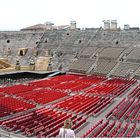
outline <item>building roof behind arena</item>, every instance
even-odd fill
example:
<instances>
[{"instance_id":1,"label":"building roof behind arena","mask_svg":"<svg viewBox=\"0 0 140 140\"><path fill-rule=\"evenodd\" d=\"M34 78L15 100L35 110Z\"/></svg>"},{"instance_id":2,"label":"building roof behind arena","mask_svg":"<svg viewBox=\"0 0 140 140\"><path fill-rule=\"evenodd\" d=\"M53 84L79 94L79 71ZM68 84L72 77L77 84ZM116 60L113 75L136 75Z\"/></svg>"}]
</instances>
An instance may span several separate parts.
<instances>
[{"instance_id":1,"label":"building roof behind arena","mask_svg":"<svg viewBox=\"0 0 140 140\"><path fill-rule=\"evenodd\" d=\"M21 31L32 30L45 30L46 29L46 25L44 24L38 24L34 25L27 27L21 29ZM69 25L60 25L58 26L52 26L53 31L55 29L57 29L59 30L69 28Z\"/></svg>"}]
</instances>

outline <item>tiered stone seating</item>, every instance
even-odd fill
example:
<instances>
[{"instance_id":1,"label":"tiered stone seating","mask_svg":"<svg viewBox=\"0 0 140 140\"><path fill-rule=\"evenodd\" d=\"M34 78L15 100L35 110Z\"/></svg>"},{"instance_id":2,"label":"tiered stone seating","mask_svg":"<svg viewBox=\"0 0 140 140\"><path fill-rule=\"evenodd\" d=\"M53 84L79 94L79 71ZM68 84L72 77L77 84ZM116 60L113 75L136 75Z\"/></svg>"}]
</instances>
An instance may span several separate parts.
<instances>
[{"instance_id":1,"label":"tiered stone seating","mask_svg":"<svg viewBox=\"0 0 140 140\"><path fill-rule=\"evenodd\" d=\"M125 62L121 62L123 63L120 63L118 67L110 74L114 76L126 77L130 75L137 70L140 65L136 63Z\"/></svg>"},{"instance_id":2,"label":"tiered stone seating","mask_svg":"<svg viewBox=\"0 0 140 140\"><path fill-rule=\"evenodd\" d=\"M74 63L70 66L70 70L68 71L81 73L86 73L90 67L94 64L95 60L93 59L81 59L83 58L79 59L73 62Z\"/></svg>"},{"instance_id":3,"label":"tiered stone seating","mask_svg":"<svg viewBox=\"0 0 140 140\"><path fill-rule=\"evenodd\" d=\"M140 79L140 67L135 71L134 76L134 78L139 79Z\"/></svg>"},{"instance_id":4,"label":"tiered stone seating","mask_svg":"<svg viewBox=\"0 0 140 140\"><path fill-rule=\"evenodd\" d=\"M1 34L0 47L3 48L3 43L5 46L5 48L11 48L11 46L15 46L10 50L12 51L11 56L13 56L17 55L18 49L20 45L20 48L29 48L31 49L39 45L39 57L41 54L45 55L43 52L47 49L51 49L51 51L55 51L57 49L63 52L64 48L68 49L71 48L71 50L77 50L72 52L72 54L70 58L72 60L74 57L75 52L77 53L77 52L81 51L81 48L86 48L86 46L90 47L91 46L96 46L94 47L100 46L99 47L111 46L112 50L111 53L109 53L111 49L108 47L101 53L101 58L105 58L107 54L109 54L106 58L111 58L116 59L119 55L122 50L122 53L124 48L121 48L122 46L127 48L132 46L134 43L134 45L138 45L140 41L139 40L140 36L139 33L132 31L125 32L121 31L113 31L109 32L107 31L101 30L98 32L99 29L89 29L87 30L66 31L68 30L55 31L51 32L52 31L42 32L29 32L31 31L25 32L20 32L22 31L16 32L1 32ZM31 52L27 52L27 56L23 57L22 58L21 63L22 65L26 64L27 66L28 59L26 58L25 60L25 57L30 56ZM133 60L139 59L137 54L135 55L134 55L130 53L132 55L128 55L128 60L130 63L131 56L133 57L137 57L136 59L134 58ZM11 62L15 64L15 59L11 57ZM6 52L0 52L1 56L6 54ZM68 68L69 66L72 61L68 61L70 62L67 65ZM5 43L6 39L10 41L10 43L6 42ZM66 60L69 60L68 56ZM136 54L138 50L138 49L136 48L137 49ZM65 66L66 62L64 62ZM55 67L58 68L58 66ZM117 53L112 53L115 52Z\"/></svg>"},{"instance_id":5,"label":"tiered stone seating","mask_svg":"<svg viewBox=\"0 0 140 140\"><path fill-rule=\"evenodd\" d=\"M81 59L82 58L90 58L90 56L94 55L92 54L96 52L98 48L96 47L86 47L84 48L83 48L79 55Z\"/></svg>"},{"instance_id":6,"label":"tiered stone seating","mask_svg":"<svg viewBox=\"0 0 140 140\"><path fill-rule=\"evenodd\" d=\"M104 48L103 51L101 51L99 59L103 59L112 60L117 60L117 57L118 59L120 55L124 50L126 48L115 48L112 47L108 48Z\"/></svg>"},{"instance_id":7,"label":"tiered stone seating","mask_svg":"<svg viewBox=\"0 0 140 140\"><path fill-rule=\"evenodd\" d=\"M98 61L94 69L89 72L92 74L100 74L107 75L114 67L117 63L116 61L109 60L105 60L102 59L98 60Z\"/></svg>"},{"instance_id":8,"label":"tiered stone seating","mask_svg":"<svg viewBox=\"0 0 140 140\"><path fill-rule=\"evenodd\" d=\"M131 53L127 56L127 61L130 62L139 63L140 61L140 57L139 53L140 55L139 51L140 53L140 48L134 48Z\"/></svg>"}]
</instances>

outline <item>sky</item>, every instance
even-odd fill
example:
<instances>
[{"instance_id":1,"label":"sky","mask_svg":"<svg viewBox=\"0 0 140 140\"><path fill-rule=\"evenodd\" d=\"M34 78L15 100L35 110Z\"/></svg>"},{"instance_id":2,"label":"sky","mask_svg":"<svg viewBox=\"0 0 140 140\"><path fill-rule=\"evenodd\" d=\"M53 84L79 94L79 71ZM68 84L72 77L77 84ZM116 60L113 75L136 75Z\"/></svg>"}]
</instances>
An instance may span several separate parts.
<instances>
[{"instance_id":1,"label":"sky","mask_svg":"<svg viewBox=\"0 0 140 140\"><path fill-rule=\"evenodd\" d=\"M43 24L48 21L52 22L55 25L69 25L71 20L72 21L76 21L78 29L79 28L94 28L103 26L103 20L117 20L118 24L118 28L119 27L123 28L124 24L129 24L131 28L132 27L140 27L140 0L0 0L0 30L19 30L23 28L37 24Z\"/></svg>"}]
</instances>

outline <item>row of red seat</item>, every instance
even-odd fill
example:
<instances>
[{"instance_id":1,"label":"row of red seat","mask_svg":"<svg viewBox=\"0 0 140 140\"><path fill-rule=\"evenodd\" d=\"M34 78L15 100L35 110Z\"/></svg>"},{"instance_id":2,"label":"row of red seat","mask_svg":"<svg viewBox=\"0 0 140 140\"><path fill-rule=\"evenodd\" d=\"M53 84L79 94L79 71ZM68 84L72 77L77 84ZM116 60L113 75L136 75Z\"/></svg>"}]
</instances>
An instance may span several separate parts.
<instances>
[{"instance_id":1,"label":"row of red seat","mask_svg":"<svg viewBox=\"0 0 140 140\"><path fill-rule=\"evenodd\" d=\"M4 95L0 93L0 98L6 96Z\"/></svg>"},{"instance_id":2,"label":"row of red seat","mask_svg":"<svg viewBox=\"0 0 140 140\"><path fill-rule=\"evenodd\" d=\"M47 87L56 85L60 83L60 81L56 81L51 79L47 79L43 80L40 80L27 83L31 86L40 87Z\"/></svg>"},{"instance_id":3,"label":"row of red seat","mask_svg":"<svg viewBox=\"0 0 140 140\"><path fill-rule=\"evenodd\" d=\"M51 80L56 81L63 82L75 80L80 78L85 77L85 75L71 74L65 74L67 75L62 75L56 76L51 78Z\"/></svg>"},{"instance_id":4,"label":"row of red seat","mask_svg":"<svg viewBox=\"0 0 140 140\"><path fill-rule=\"evenodd\" d=\"M120 87L116 86L117 85L111 85L101 84L103 85L98 85L91 88L85 91L85 93L89 93L92 94L90 93L95 94L106 95L111 94L114 90L118 90L116 89Z\"/></svg>"},{"instance_id":5,"label":"row of red seat","mask_svg":"<svg viewBox=\"0 0 140 140\"><path fill-rule=\"evenodd\" d=\"M75 81L77 84L82 83L82 84L86 84L90 85L99 83L107 79L106 77L98 76L92 75L94 76L86 76L82 78L76 79Z\"/></svg>"},{"instance_id":6,"label":"row of red seat","mask_svg":"<svg viewBox=\"0 0 140 140\"><path fill-rule=\"evenodd\" d=\"M131 137L132 137L136 130L136 123L134 123L131 128L127 131L126 137L130 138Z\"/></svg>"},{"instance_id":7,"label":"row of red seat","mask_svg":"<svg viewBox=\"0 0 140 140\"><path fill-rule=\"evenodd\" d=\"M65 90L69 90L73 92L77 92L82 90L86 88L91 86L92 84L96 84L106 79L105 77L93 76L84 76L86 77L81 77L78 79L76 79L72 81L64 83L62 83L58 85L51 86L51 88L55 89L59 89L65 91Z\"/></svg>"},{"instance_id":8,"label":"row of red seat","mask_svg":"<svg viewBox=\"0 0 140 140\"><path fill-rule=\"evenodd\" d=\"M90 137L90 136L99 125L103 123L103 119L99 121L93 126L84 134L83 134L82 138L89 137Z\"/></svg>"},{"instance_id":9,"label":"row of red seat","mask_svg":"<svg viewBox=\"0 0 140 140\"><path fill-rule=\"evenodd\" d=\"M0 98L0 117L4 117L15 113L27 110L32 108L36 106L35 105L28 103L25 102L14 98L8 97L2 97L4 98Z\"/></svg>"},{"instance_id":10,"label":"row of red seat","mask_svg":"<svg viewBox=\"0 0 140 140\"><path fill-rule=\"evenodd\" d=\"M4 87L0 88L0 91L8 94L20 94L21 92L25 92L30 91L34 89L32 86L28 86L19 84L19 85L10 86L8 87Z\"/></svg>"},{"instance_id":11,"label":"row of red seat","mask_svg":"<svg viewBox=\"0 0 140 140\"><path fill-rule=\"evenodd\" d=\"M107 95L113 95L118 96L125 92L130 86L136 82L135 80L131 80L117 79L112 79L107 81L106 81L103 83L99 85L93 87L85 91L85 93L92 94Z\"/></svg>"},{"instance_id":12,"label":"row of red seat","mask_svg":"<svg viewBox=\"0 0 140 140\"><path fill-rule=\"evenodd\" d=\"M45 104L50 102L61 98L67 96L67 93L57 91L44 89L40 89L38 90L31 91L18 95L21 97L22 97L27 100L33 101L40 104Z\"/></svg>"},{"instance_id":13,"label":"row of red seat","mask_svg":"<svg viewBox=\"0 0 140 140\"><path fill-rule=\"evenodd\" d=\"M120 85L120 89L119 87L118 90L112 91L114 92L110 93L116 96L118 96L126 92L133 84L137 82L137 80L136 79L132 79L128 80L130 79L126 80L128 79L123 79L124 83L121 87Z\"/></svg>"},{"instance_id":14,"label":"row of red seat","mask_svg":"<svg viewBox=\"0 0 140 140\"><path fill-rule=\"evenodd\" d=\"M32 135L36 137L56 137L58 134L60 127L63 127L63 123L66 119L70 118L74 124L73 127L74 130L79 129L82 125L86 123L86 118L85 118L81 116L74 115L66 113L67 112L56 111L52 109L51 109L42 108L35 111L33 111L25 115L23 115L19 117L15 117L13 118L2 122L1 126L9 131L16 132L18 131L27 136L31 136Z\"/></svg>"},{"instance_id":15,"label":"row of red seat","mask_svg":"<svg viewBox=\"0 0 140 140\"><path fill-rule=\"evenodd\" d=\"M57 90L63 91L66 92L70 91L71 93L71 91L76 92L77 92L86 88L90 86L88 84L84 84L80 83L82 84L78 84L75 82L68 82L66 83L61 83L57 85L51 86L52 89Z\"/></svg>"},{"instance_id":16,"label":"row of red seat","mask_svg":"<svg viewBox=\"0 0 140 140\"><path fill-rule=\"evenodd\" d=\"M136 132L136 136L139 137L140 137L140 130L139 128Z\"/></svg>"},{"instance_id":17,"label":"row of red seat","mask_svg":"<svg viewBox=\"0 0 140 140\"><path fill-rule=\"evenodd\" d=\"M61 76L53 77L53 78L40 81L32 82L28 84L31 85L38 87L51 87L51 88L56 90L57 89L61 90L62 91L66 91L64 90L76 92L84 89L92 85L93 84L100 82L106 79L105 77L96 76L76 75L63 75Z\"/></svg>"},{"instance_id":18,"label":"row of red seat","mask_svg":"<svg viewBox=\"0 0 140 140\"><path fill-rule=\"evenodd\" d=\"M2 87L0 88L0 92L3 92L9 94L19 94L24 92L31 91L34 89L39 87L41 86L45 87L43 86L53 86L53 82L55 84L59 84L61 79L61 82L64 81L72 80L83 76L75 75L63 75L61 76L57 76L50 79L38 81L37 82L33 82L29 83L29 86L25 85L20 85L22 84L6 87ZM33 86L36 85L36 87Z\"/></svg>"},{"instance_id":19,"label":"row of red seat","mask_svg":"<svg viewBox=\"0 0 140 140\"><path fill-rule=\"evenodd\" d=\"M114 83L116 86L116 84L121 85L128 84L129 82L133 82L131 83L135 82L134 83L138 80L134 79L130 79L118 78L114 78L112 79L111 79L107 81L106 82L106 83L110 83L110 84Z\"/></svg>"},{"instance_id":20,"label":"row of red seat","mask_svg":"<svg viewBox=\"0 0 140 140\"><path fill-rule=\"evenodd\" d=\"M140 85L138 85L128 96L128 97L132 98L130 97L135 98L140 98Z\"/></svg>"},{"instance_id":21,"label":"row of red seat","mask_svg":"<svg viewBox=\"0 0 140 140\"><path fill-rule=\"evenodd\" d=\"M111 118L115 119L116 118L120 120L121 119L130 121L135 122L135 121L139 121L139 114L140 106L139 101L140 103L140 99L136 100L137 99L128 99L124 98L121 102L112 109L106 116L106 118Z\"/></svg>"},{"instance_id":22,"label":"row of red seat","mask_svg":"<svg viewBox=\"0 0 140 140\"><path fill-rule=\"evenodd\" d=\"M117 121L111 121L107 120L103 121L103 120L104 119L100 120L94 125L84 134L83 134L82 138L98 137L102 138L105 137L111 137L109 138L113 137L111 138L118 137L132 137L136 129L136 123L125 123Z\"/></svg>"},{"instance_id":23,"label":"row of red seat","mask_svg":"<svg viewBox=\"0 0 140 140\"><path fill-rule=\"evenodd\" d=\"M140 114L139 112L137 119L138 122L140 122Z\"/></svg>"},{"instance_id":24,"label":"row of red seat","mask_svg":"<svg viewBox=\"0 0 140 140\"><path fill-rule=\"evenodd\" d=\"M77 95L76 95L74 96L73 96L57 103L53 104L53 106L58 108L67 110L68 111L72 111L76 113L80 113L88 115L95 115L100 112L100 111L106 107L112 102L112 98L108 97L94 96Z\"/></svg>"}]
</instances>

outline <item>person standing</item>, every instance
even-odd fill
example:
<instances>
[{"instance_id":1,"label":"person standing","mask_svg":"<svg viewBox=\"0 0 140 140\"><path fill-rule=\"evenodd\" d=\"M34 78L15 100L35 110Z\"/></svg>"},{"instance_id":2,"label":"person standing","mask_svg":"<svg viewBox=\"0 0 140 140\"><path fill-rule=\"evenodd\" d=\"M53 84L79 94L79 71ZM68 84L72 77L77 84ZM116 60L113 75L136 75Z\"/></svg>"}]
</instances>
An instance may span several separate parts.
<instances>
[{"instance_id":1,"label":"person standing","mask_svg":"<svg viewBox=\"0 0 140 140\"><path fill-rule=\"evenodd\" d=\"M73 130L71 129L72 127L72 121L70 119L66 119L64 122L64 127L60 128L59 135L60 138L75 138L75 134Z\"/></svg>"}]
</instances>

